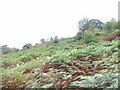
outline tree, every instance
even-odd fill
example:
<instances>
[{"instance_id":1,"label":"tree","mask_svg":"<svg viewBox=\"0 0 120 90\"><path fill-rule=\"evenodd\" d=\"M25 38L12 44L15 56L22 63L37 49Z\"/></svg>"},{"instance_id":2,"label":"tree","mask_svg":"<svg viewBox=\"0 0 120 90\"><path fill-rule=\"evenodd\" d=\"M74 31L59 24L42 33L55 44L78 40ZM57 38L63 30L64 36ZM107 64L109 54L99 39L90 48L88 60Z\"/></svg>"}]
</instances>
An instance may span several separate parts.
<instances>
[{"instance_id":1,"label":"tree","mask_svg":"<svg viewBox=\"0 0 120 90\"><path fill-rule=\"evenodd\" d=\"M110 31L116 29L120 28L118 27L119 23L118 25L119 22L115 21L111 20L113 21L106 22L106 24L104 26L104 30Z\"/></svg>"},{"instance_id":2,"label":"tree","mask_svg":"<svg viewBox=\"0 0 120 90\"><path fill-rule=\"evenodd\" d=\"M112 30L112 23L108 22L104 25L104 30L110 30L108 31Z\"/></svg>"},{"instance_id":3,"label":"tree","mask_svg":"<svg viewBox=\"0 0 120 90\"><path fill-rule=\"evenodd\" d=\"M20 50L17 48L12 48L13 53L14 52L18 52Z\"/></svg>"},{"instance_id":4,"label":"tree","mask_svg":"<svg viewBox=\"0 0 120 90\"><path fill-rule=\"evenodd\" d=\"M93 26L95 28L102 29L103 27L103 22L99 21L101 20L96 19L92 19L89 21Z\"/></svg>"},{"instance_id":5,"label":"tree","mask_svg":"<svg viewBox=\"0 0 120 90\"><path fill-rule=\"evenodd\" d=\"M43 38L40 40L43 44L45 41L45 39Z\"/></svg>"},{"instance_id":6,"label":"tree","mask_svg":"<svg viewBox=\"0 0 120 90\"><path fill-rule=\"evenodd\" d=\"M89 22L88 18L84 18L84 19L79 21L78 24L79 24L78 29L79 27L79 32L83 32L88 29L88 20Z\"/></svg>"},{"instance_id":7,"label":"tree","mask_svg":"<svg viewBox=\"0 0 120 90\"><path fill-rule=\"evenodd\" d=\"M2 54L8 54L14 52L18 52L20 50L16 48L11 48L6 45L4 45L0 47L0 50Z\"/></svg>"},{"instance_id":8,"label":"tree","mask_svg":"<svg viewBox=\"0 0 120 90\"><path fill-rule=\"evenodd\" d=\"M58 37L59 36L55 36L54 41L52 42L57 43L59 42Z\"/></svg>"},{"instance_id":9,"label":"tree","mask_svg":"<svg viewBox=\"0 0 120 90\"><path fill-rule=\"evenodd\" d=\"M50 41L53 41L53 37L50 37Z\"/></svg>"},{"instance_id":10,"label":"tree","mask_svg":"<svg viewBox=\"0 0 120 90\"><path fill-rule=\"evenodd\" d=\"M22 50L26 50L32 48L32 44L29 43L25 44L22 48Z\"/></svg>"},{"instance_id":11,"label":"tree","mask_svg":"<svg viewBox=\"0 0 120 90\"><path fill-rule=\"evenodd\" d=\"M109 31L117 29L119 29L119 21L116 21L116 19L112 18L110 21L106 22L106 25L105 23L103 29Z\"/></svg>"},{"instance_id":12,"label":"tree","mask_svg":"<svg viewBox=\"0 0 120 90\"><path fill-rule=\"evenodd\" d=\"M12 52L12 49L7 46L8 45L4 45L0 48L2 49L2 54L7 54Z\"/></svg>"},{"instance_id":13,"label":"tree","mask_svg":"<svg viewBox=\"0 0 120 90\"><path fill-rule=\"evenodd\" d=\"M110 22L111 21L116 21L116 19L115 18L111 18Z\"/></svg>"},{"instance_id":14,"label":"tree","mask_svg":"<svg viewBox=\"0 0 120 90\"><path fill-rule=\"evenodd\" d=\"M94 30L95 28L102 29L103 25L103 21L102 23L101 21L97 19L93 19L89 20L88 18L84 18L83 20L80 20L78 24L79 24L79 32L84 32L86 30Z\"/></svg>"}]
</instances>

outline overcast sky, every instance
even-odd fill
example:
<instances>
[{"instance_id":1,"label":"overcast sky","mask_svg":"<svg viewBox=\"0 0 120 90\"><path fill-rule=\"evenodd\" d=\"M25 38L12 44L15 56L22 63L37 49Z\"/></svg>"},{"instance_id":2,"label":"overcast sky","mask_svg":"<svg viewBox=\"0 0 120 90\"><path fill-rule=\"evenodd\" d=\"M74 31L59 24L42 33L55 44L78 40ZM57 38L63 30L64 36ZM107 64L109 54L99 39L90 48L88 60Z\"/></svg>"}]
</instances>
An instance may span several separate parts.
<instances>
[{"instance_id":1,"label":"overcast sky","mask_svg":"<svg viewBox=\"0 0 120 90\"><path fill-rule=\"evenodd\" d=\"M48 38L52 36L53 37L56 35L58 35L58 37L70 37L75 36L78 30L78 21L82 19L82 18L97 19L98 19L104 22L108 21L112 18L118 19L118 1L120 0L0 0L0 32L1 30L0 39L0 46L3 45L7 45L10 47L12 47L21 48L24 44L29 43L33 44L34 45L35 43L39 43L41 38Z\"/></svg>"}]
</instances>

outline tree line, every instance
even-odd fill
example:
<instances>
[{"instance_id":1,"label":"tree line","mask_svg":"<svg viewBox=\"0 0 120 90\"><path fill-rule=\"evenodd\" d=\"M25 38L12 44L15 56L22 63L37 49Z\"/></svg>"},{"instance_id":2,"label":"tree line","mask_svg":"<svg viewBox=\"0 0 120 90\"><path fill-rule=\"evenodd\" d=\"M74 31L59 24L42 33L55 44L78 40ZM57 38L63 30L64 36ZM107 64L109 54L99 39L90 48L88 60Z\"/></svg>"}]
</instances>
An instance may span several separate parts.
<instances>
[{"instance_id":1,"label":"tree line","mask_svg":"<svg viewBox=\"0 0 120 90\"><path fill-rule=\"evenodd\" d=\"M8 54L14 52L22 51L23 50L27 50L34 47L31 43L26 43L28 44L23 45L22 49L15 48L11 48L6 45L1 46L0 49L1 53L0 54ZM51 37L46 40L45 39L45 38L40 39L40 42L43 43L50 41L52 43L57 43L62 40L62 38L60 39L59 40L58 36L54 36L56 37ZM37 44L37 43L36 42L36 44Z\"/></svg>"}]
</instances>

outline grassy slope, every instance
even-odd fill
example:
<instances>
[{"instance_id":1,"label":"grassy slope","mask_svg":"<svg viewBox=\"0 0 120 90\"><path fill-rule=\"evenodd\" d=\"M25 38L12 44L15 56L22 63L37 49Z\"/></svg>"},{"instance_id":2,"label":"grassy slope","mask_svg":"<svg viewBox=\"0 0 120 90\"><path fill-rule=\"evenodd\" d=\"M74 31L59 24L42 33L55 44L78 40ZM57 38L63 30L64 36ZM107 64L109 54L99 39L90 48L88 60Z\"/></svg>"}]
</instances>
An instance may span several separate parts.
<instances>
[{"instance_id":1,"label":"grassy slope","mask_svg":"<svg viewBox=\"0 0 120 90\"><path fill-rule=\"evenodd\" d=\"M119 62L118 59L118 53L119 51L117 47L118 47L118 41L116 40L110 41L112 42L106 41L102 41L98 43L84 44L80 43L80 41L75 42L73 38L69 39L67 39L56 44L53 44L49 46L42 46L38 48L34 48L24 51L20 51L20 52L3 55L1 60L0 61L2 64L2 68L0 68L0 71L2 71L2 83L1 87L10 88L8 87L15 88L13 87L26 88L73 88L77 87L82 88L96 88L94 87L101 88L105 88L107 87L114 88L118 87L118 66Z\"/></svg>"}]
</instances>

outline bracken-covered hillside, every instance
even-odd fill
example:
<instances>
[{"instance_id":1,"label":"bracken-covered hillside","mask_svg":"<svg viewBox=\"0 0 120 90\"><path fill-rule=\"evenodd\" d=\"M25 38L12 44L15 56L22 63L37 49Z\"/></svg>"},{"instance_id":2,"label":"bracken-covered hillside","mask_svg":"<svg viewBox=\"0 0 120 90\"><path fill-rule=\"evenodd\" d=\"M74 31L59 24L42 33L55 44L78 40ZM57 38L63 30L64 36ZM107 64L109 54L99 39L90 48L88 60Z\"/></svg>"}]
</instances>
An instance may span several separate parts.
<instances>
[{"instance_id":1,"label":"bracken-covered hillside","mask_svg":"<svg viewBox=\"0 0 120 90\"><path fill-rule=\"evenodd\" d=\"M85 43L84 40L75 40L75 38L69 38L64 40L57 43L52 43L49 45L42 45L36 48L32 48L27 50L21 51L14 53L2 55L0 61L2 65L1 69L0 67L0 72L2 72L2 80L0 86L0 87L4 89L5 88L105 88L103 89L110 88L118 88L118 78L120 78L119 71L120 67L119 64L120 63L119 59L118 36L120 36L116 34L116 37L115 37L110 40L109 39L116 33L111 33L110 35L106 36L106 34L102 33L97 33L95 34L98 40L97 42Z\"/></svg>"}]
</instances>

